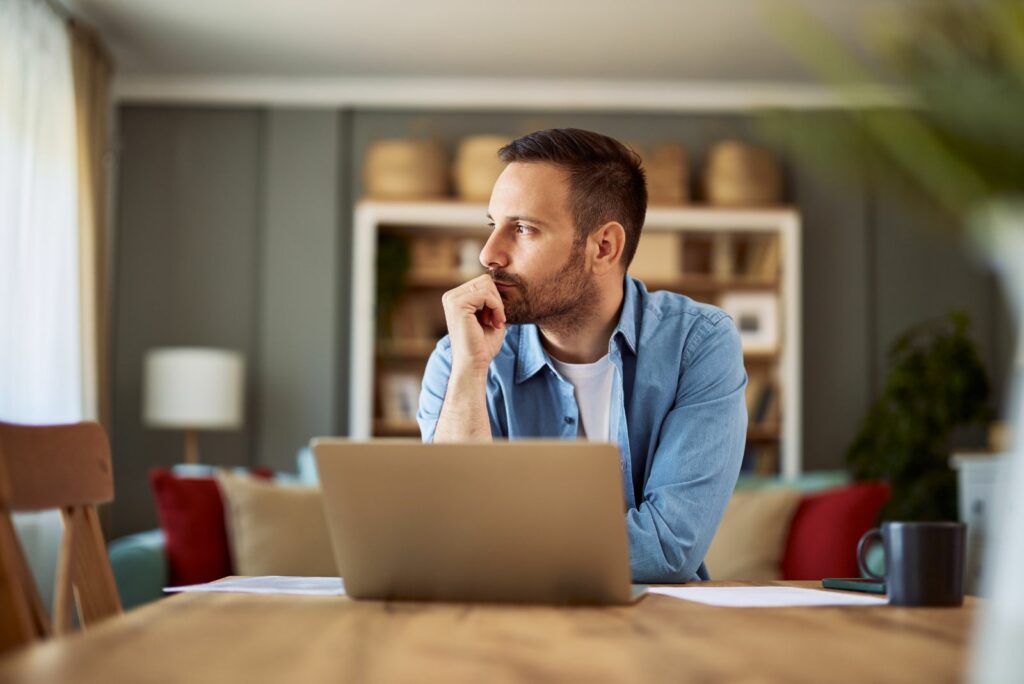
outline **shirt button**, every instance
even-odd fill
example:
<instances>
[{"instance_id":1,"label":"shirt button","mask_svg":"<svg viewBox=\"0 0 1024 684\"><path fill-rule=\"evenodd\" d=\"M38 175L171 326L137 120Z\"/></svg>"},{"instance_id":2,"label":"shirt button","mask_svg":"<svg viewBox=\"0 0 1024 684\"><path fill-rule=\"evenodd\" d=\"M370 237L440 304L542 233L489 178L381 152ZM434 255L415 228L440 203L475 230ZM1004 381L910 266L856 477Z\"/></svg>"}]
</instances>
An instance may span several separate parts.
<instances>
[{"instance_id":1,"label":"shirt button","mask_svg":"<svg viewBox=\"0 0 1024 684\"><path fill-rule=\"evenodd\" d=\"M573 417L569 416L565 416L563 421L567 424L572 424L576 421Z\"/></svg>"}]
</instances>

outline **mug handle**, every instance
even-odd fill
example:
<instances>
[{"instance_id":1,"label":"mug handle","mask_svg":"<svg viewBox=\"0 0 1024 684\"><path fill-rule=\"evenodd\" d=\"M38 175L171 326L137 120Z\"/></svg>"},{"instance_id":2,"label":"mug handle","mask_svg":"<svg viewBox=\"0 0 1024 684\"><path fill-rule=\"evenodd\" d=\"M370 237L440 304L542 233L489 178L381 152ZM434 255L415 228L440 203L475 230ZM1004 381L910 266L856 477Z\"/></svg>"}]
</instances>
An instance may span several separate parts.
<instances>
[{"instance_id":1,"label":"mug handle","mask_svg":"<svg viewBox=\"0 0 1024 684\"><path fill-rule=\"evenodd\" d=\"M867 550L869 542L876 538L882 540L881 529L876 527L865 532L860 539L857 548L857 559L858 567L862 575L875 580L884 582L885 578L874 573L868 567L864 557L865 551Z\"/></svg>"}]
</instances>

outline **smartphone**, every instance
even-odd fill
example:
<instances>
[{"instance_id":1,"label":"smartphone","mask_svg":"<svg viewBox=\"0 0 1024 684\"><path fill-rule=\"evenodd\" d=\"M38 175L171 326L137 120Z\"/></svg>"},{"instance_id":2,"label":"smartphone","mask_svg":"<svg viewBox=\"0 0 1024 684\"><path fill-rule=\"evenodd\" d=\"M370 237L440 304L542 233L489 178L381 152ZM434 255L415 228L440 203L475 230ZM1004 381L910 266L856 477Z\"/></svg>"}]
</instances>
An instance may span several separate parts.
<instances>
[{"instance_id":1,"label":"smartphone","mask_svg":"<svg viewBox=\"0 0 1024 684\"><path fill-rule=\"evenodd\" d=\"M864 578L824 578L821 583L824 588L856 591L879 594L885 594L886 590L884 582L872 579Z\"/></svg>"}]
</instances>

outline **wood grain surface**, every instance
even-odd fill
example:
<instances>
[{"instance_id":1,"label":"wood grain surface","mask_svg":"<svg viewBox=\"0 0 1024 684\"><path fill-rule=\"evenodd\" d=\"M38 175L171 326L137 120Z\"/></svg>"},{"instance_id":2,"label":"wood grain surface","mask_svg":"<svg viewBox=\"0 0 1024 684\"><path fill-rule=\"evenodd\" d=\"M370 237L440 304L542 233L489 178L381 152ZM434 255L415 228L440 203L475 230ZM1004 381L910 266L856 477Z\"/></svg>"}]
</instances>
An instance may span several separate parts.
<instances>
[{"instance_id":1,"label":"wood grain surface","mask_svg":"<svg viewBox=\"0 0 1024 684\"><path fill-rule=\"evenodd\" d=\"M631 607L579 608L351 601L347 598L194 593L180 594L111 619L83 633L28 647L0 661L0 681L37 682L186 681L377 682L721 682L947 682L963 680L972 621L980 602L969 597L962 608L837 607L724 609L651 594ZM812 582L768 583L713 582L714 586L751 585L820 586Z\"/></svg>"}]
</instances>

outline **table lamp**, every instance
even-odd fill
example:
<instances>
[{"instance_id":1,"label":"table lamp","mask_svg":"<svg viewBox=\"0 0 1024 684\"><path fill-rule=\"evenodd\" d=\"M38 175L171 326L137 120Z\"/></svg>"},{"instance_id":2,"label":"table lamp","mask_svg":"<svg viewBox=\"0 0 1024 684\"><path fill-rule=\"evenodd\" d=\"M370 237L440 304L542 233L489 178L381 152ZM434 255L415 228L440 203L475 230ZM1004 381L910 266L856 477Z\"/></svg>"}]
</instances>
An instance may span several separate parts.
<instances>
[{"instance_id":1,"label":"table lamp","mask_svg":"<svg viewBox=\"0 0 1024 684\"><path fill-rule=\"evenodd\" d=\"M185 430L184 463L199 463L197 430L239 429L243 424L245 366L243 354L231 350L191 347L153 349L146 353L144 364L144 389L143 422L150 427Z\"/></svg>"}]
</instances>

